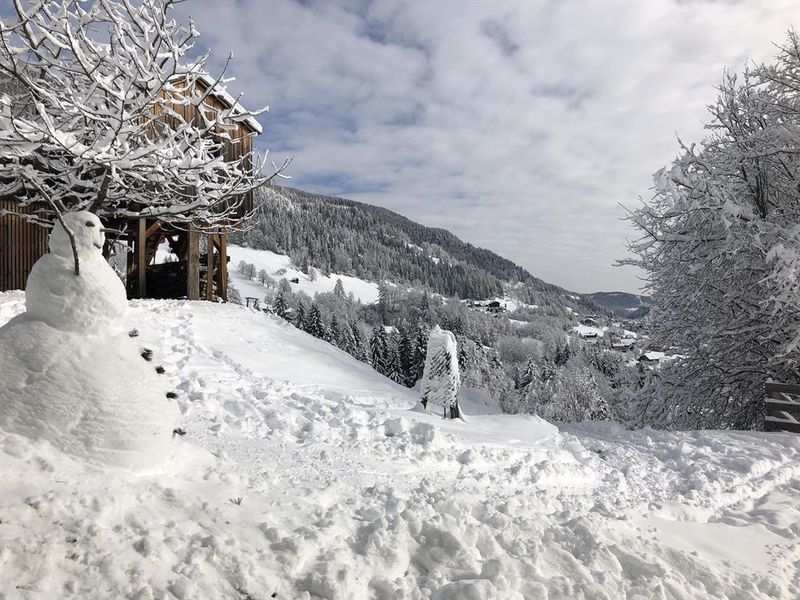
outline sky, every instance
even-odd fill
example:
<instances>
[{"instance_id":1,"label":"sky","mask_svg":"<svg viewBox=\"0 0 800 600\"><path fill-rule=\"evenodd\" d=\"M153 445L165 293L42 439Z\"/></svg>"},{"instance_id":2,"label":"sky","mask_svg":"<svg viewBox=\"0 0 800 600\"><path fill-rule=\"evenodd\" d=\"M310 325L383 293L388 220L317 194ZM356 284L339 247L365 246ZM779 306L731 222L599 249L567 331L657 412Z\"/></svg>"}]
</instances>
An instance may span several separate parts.
<instances>
[{"instance_id":1,"label":"sky","mask_svg":"<svg viewBox=\"0 0 800 600\"><path fill-rule=\"evenodd\" d=\"M258 118L265 130L257 142L277 162L293 154L289 186L383 206L426 225L445 228L472 244L488 248L520 264L540 278L578 292L640 290L640 274L630 267L614 267L614 261L627 256L626 244L637 234L623 218L626 210L651 195L652 174L679 154L677 139L701 141L707 111L726 67L738 72L748 61L770 60L789 27L800 25L800 2L726 2L670 1L612 2L457 1L453 0L395 2L288 0L194 0L179 6L178 19L190 13L201 35L200 42L212 51L210 66L215 74L231 52L229 90L251 109L268 105L270 112Z\"/></svg>"}]
</instances>

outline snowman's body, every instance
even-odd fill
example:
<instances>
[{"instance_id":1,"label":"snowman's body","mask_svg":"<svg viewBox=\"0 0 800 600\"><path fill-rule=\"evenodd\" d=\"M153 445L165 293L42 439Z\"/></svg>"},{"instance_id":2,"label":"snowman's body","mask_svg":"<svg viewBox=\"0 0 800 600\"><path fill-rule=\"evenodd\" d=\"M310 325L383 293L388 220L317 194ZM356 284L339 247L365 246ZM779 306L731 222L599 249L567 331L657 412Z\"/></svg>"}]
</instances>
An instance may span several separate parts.
<instances>
[{"instance_id":1,"label":"snowman's body","mask_svg":"<svg viewBox=\"0 0 800 600\"><path fill-rule=\"evenodd\" d=\"M26 290L26 312L0 328L0 427L33 438L43 438L67 453L98 462L136 468L153 465L168 458L172 449L172 432L178 421L179 412L174 400L168 399L166 378L157 374L152 365L141 358L137 346L124 331L122 320L127 304L123 285L101 254L104 237L99 219L90 213L81 212L65 215L65 221L75 235L80 263L80 276L75 276L71 245L62 227L56 225L50 239L50 252L34 264Z\"/></svg>"}]
</instances>

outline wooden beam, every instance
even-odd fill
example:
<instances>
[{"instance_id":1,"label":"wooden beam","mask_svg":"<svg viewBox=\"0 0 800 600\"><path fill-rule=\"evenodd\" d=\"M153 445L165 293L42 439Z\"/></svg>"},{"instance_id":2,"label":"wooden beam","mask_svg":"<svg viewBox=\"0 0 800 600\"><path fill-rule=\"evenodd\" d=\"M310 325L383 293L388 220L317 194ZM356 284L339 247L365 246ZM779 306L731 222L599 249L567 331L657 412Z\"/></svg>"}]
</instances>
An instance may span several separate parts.
<instances>
[{"instance_id":1,"label":"wooden beam","mask_svg":"<svg viewBox=\"0 0 800 600\"><path fill-rule=\"evenodd\" d=\"M206 282L206 300L210 301L214 301L214 294L213 290L214 286L214 264L215 246L214 242L215 234L208 234L207 249L207 259Z\"/></svg>"},{"instance_id":2,"label":"wooden beam","mask_svg":"<svg viewBox=\"0 0 800 600\"><path fill-rule=\"evenodd\" d=\"M161 222L157 220L149 227L148 227L146 231L146 234L148 238L161 228Z\"/></svg>"},{"instance_id":3,"label":"wooden beam","mask_svg":"<svg viewBox=\"0 0 800 600\"><path fill-rule=\"evenodd\" d=\"M780 393L786 393L791 394L800 395L800 385L793 384L789 384L777 383L770 382L765 384L766 390L768 394L775 392Z\"/></svg>"},{"instance_id":4,"label":"wooden beam","mask_svg":"<svg viewBox=\"0 0 800 600\"><path fill-rule=\"evenodd\" d=\"M793 421L771 417L766 417L765 422L765 428L767 431L778 432L789 432L800 433L800 423Z\"/></svg>"},{"instance_id":5,"label":"wooden beam","mask_svg":"<svg viewBox=\"0 0 800 600\"><path fill-rule=\"evenodd\" d=\"M219 240L219 257L220 263L219 267L220 279L220 291L219 295L226 303L228 299L227 290L228 268L227 264L228 260L227 253L227 234L221 234L218 236Z\"/></svg>"},{"instance_id":6,"label":"wooden beam","mask_svg":"<svg viewBox=\"0 0 800 600\"><path fill-rule=\"evenodd\" d=\"M188 246L187 261L187 288L186 295L189 300L200 300L200 289L199 285L200 281L199 272L199 234L195 228L190 226L187 235Z\"/></svg>"},{"instance_id":7,"label":"wooden beam","mask_svg":"<svg viewBox=\"0 0 800 600\"><path fill-rule=\"evenodd\" d=\"M137 293L139 298L145 298L147 294L146 277L147 258L146 253L147 227L146 219L142 218L137 221L138 231L136 246L136 257L138 281Z\"/></svg>"}]
</instances>

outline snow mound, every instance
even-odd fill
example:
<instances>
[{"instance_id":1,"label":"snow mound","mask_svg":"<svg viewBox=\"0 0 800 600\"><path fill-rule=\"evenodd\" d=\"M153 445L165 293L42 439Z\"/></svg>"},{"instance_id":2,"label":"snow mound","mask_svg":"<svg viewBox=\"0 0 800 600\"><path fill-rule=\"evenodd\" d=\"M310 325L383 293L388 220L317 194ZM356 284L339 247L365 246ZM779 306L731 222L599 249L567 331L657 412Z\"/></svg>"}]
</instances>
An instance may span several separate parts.
<instances>
[{"instance_id":1,"label":"snow mound","mask_svg":"<svg viewBox=\"0 0 800 600\"><path fill-rule=\"evenodd\" d=\"M34 265L25 295L27 312L11 320L0 329L0 363L3 375L0 381L0 426L33 439L44 440L64 452L95 462L133 468L147 467L165 460L171 453L173 431L179 414L175 402L167 398L168 380L156 373L152 364L143 360L138 347L123 330L123 317L127 304L122 283L100 254L104 239L100 221L90 213L79 212L65 215L65 223L75 233L81 274L75 276L72 250L64 229L58 224L51 235L49 252Z\"/></svg>"}]
</instances>

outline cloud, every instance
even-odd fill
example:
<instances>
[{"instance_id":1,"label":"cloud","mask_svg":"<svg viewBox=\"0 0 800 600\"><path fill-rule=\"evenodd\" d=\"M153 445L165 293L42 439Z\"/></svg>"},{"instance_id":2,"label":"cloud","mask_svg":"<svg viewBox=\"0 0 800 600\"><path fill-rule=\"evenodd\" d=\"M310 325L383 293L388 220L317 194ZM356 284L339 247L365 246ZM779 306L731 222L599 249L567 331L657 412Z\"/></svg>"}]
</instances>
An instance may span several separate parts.
<instances>
[{"instance_id":1,"label":"cloud","mask_svg":"<svg viewBox=\"0 0 800 600\"><path fill-rule=\"evenodd\" d=\"M625 256L625 240L635 234L623 220L622 203L635 206L638 196L648 196L652 173L677 155L676 133L688 140L700 140L706 108L725 67L740 68L747 59L767 60L799 14L796 3L759 3L649 2L638 3L430 2L228 1L183 4L180 11L191 12L217 66L232 52L233 90L243 92L246 105L271 105L258 143L279 155L294 153L293 186L385 206L426 224L449 229L464 239L509 257L544 279L578 291L639 289L635 271L611 267L615 259Z\"/></svg>"}]
</instances>

